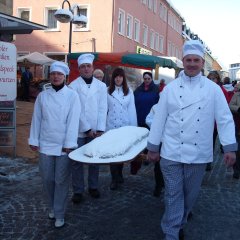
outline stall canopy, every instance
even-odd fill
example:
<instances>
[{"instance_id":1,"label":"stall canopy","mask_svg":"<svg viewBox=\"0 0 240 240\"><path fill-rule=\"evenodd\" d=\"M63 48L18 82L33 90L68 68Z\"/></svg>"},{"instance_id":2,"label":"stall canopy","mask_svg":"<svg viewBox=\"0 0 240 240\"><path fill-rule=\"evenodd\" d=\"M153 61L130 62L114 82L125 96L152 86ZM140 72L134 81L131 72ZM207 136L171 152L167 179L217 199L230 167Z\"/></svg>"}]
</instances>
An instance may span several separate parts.
<instances>
[{"instance_id":1,"label":"stall canopy","mask_svg":"<svg viewBox=\"0 0 240 240\"><path fill-rule=\"evenodd\" d=\"M157 69L160 67L175 68L176 70L177 66L176 63L170 59L160 57L156 56L142 54L130 53L126 52L122 53L102 53L96 52L98 53L91 53L95 56L94 63L95 65L99 66L103 65L120 66L130 67L133 68L146 69L148 70ZM70 81L75 78L76 78L79 73L78 70L77 62L77 58L82 54L84 54L84 52L80 52L82 53L72 53L68 55L68 60L70 64L71 71L70 72Z\"/></svg>"},{"instance_id":2,"label":"stall canopy","mask_svg":"<svg viewBox=\"0 0 240 240\"><path fill-rule=\"evenodd\" d=\"M32 33L33 30L45 30L49 27L42 25L22 19L0 12L0 41L8 42L12 42L13 40L13 35L16 34L28 34Z\"/></svg>"},{"instance_id":3,"label":"stall canopy","mask_svg":"<svg viewBox=\"0 0 240 240\"><path fill-rule=\"evenodd\" d=\"M48 65L55 61L55 60L52 59L44 55L39 53L40 52L33 52L33 53L19 57L17 58L17 62L20 63L20 62L25 63L30 63L42 65Z\"/></svg>"},{"instance_id":4,"label":"stall canopy","mask_svg":"<svg viewBox=\"0 0 240 240\"><path fill-rule=\"evenodd\" d=\"M95 57L94 61L99 64L110 65L124 66L129 67L145 69L155 69L157 65L158 66L171 68L175 68L177 67L175 63L170 59L150 55L131 53L91 53L96 56ZM68 55L68 60L77 60L77 59L80 55L85 53L72 53Z\"/></svg>"},{"instance_id":5,"label":"stall canopy","mask_svg":"<svg viewBox=\"0 0 240 240\"><path fill-rule=\"evenodd\" d=\"M9 15L2 13L0 13L0 34L4 33L5 34L28 34L32 33L33 30L45 30L49 27L32 22L22 19Z\"/></svg>"},{"instance_id":6,"label":"stall canopy","mask_svg":"<svg viewBox=\"0 0 240 240\"><path fill-rule=\"evenodd\" d=\"M170 59L175 63L176 63L177 67L179 68L183 68L183 62L179 59L175 57L163 56L163 58Z\"/></svg>"}]
</instances>

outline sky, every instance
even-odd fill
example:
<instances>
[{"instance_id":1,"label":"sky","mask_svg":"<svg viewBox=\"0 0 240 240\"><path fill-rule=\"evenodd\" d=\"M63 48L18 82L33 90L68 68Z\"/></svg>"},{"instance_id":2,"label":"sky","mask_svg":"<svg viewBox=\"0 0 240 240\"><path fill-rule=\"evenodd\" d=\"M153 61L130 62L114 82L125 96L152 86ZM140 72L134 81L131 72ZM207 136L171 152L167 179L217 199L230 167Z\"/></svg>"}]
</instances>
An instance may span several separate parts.
<instances>
[{"instance_id":1,"label":"sky","mask_svg":"<svg viewBox=\"0 0 240 240\"><path fill-rule=\"evenodd\" d=\"M224 68L227 69L229 68L229 64L234 63L240 63L240 1L238 0L171 0L174 7L179 11L181 15L185 20L186 24L191 30L201 38L210 49L213 57L215 57Z\"/></svg>"}]
</instances>

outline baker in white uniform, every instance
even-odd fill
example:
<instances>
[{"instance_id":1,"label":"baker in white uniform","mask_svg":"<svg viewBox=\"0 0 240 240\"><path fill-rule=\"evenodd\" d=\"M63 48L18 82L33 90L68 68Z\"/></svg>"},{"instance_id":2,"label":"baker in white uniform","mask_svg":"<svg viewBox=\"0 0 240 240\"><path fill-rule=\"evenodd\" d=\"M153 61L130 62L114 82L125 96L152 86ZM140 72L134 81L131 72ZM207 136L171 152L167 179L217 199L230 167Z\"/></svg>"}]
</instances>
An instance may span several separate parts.
<instances>
[{"instance_id":1,"label":"baker in white uniform","mask_svg":"<svg viewBox=\"0 0 240 240\"><path fill-rule=\"evenodd\" d=\"M94 77L93 76L93 65L94 55L90 54L81 54L78 59L78 64L80 75L77 79L70 83L69 87L76 91L79 96L81 107L81 113L79 125L78 144L79 148L80 147L94 139L94 138L100 136L104 132L106 127L107 107L107 89L105 84ZM72 201L77 204L81 202L82 200L84 189L84 174L83 163L76 161L72 161L72 177L73 193ZM88 191L91 197L96 198L100 198L100 193L98 189L99 165L95 164L89 164L88 167Z\"/></svg>"},{"instance_id":2,"label":"baker in white uniform","mask_svg":"<svg viewBox=\"0 0 240 240\"><path fill-rule=\"evenodd\" d=\"M50 80L52 87L40 93L37 98L34 106L34 110L31 125L29 141L29 145L33 151L39 151L40 155L39 160L39 167L43 182L44 189L47 196L49 208L49 219L56 219L55 223L55 227L62 227L64 224L64 216L67 203L71 171L71 161L67 155L73 148L77 148L77 143L80 112L81 107L78 96L73 90L68 88L65 84L65 78L69 73L69 68L65 63L57 61L50 66Z\"/></svg>"},{"instance_id":3,"label":"baker in white uniform","mask_svg":"<svg viewBox=\"0 0 240 240\"><path fill-rule=\"evenodd\" d=\"M166 240L173 240L184 239L183 226L187 221L187 217L193 206L198 195L207 163L213 161L213 139L214 121L216 121L221 144L223 145L224 153L224 160L227 166L232 166L236 160L235 152L237 149L237 145L235 137L235 129L233 119L226 100L220 87L202 75L201 71L204 65L204 46L197 40L185 41L183 48L183 61L184 71L181 76L167 85L161 93L161 99L159 102L151 128L148 141L148 159L152 161L159 161L159 146L162 141L162 145L160 154L161 158L160 162L165 184L165 210L161 224Z\"/></svg>"}]
</instances>

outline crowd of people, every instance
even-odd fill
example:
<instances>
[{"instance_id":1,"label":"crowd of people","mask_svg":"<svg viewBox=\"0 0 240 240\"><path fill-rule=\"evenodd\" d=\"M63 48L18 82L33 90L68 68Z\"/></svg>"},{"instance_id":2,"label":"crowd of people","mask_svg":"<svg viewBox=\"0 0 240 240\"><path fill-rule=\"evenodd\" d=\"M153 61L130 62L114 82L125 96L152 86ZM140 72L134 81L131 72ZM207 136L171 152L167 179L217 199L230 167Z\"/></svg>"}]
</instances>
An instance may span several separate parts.
<instances>
[{"instance_id":1,"label":"crowd of people","mask_svg":"<svg viewBox=\"0 0 240 240\"><path fill-rule=\"evenodd\" d=\"M163 79L159 87L154 83L151 72L143 72L143 83L133 91L128 86L124 69L118 67L113 71L109 87L103 82L104 74L99 68L95 70L93 65L94 55L90 54L81 54L78 59L79 77L66 86L65 81L66 77L69 73L69 68L65 63L56 61L50 66L50 81L53 87L40 93L37 98L35 103L30 132L29 145L33 151L39 151L39 167L49 207L48 217L55 220L55 228L63 227L65 222L64 218L68 199L69 186L72 182L73 195L71 200L75 204L81 203L84 197L85 188L84 177L84 167L88 168L88 182L87 187L89 195L93 198L99 198L101 194L99 188L99 164L90 164L86 166L82 162L70 160L67 155L73 150L86 144L110 130L125 126L135 126L144 127L150 129L147 147L143 152L147 160L154 163L155 185L153 195L159 197L163 187L165 196L164 200L165 210L161 224L166 240L184 240L183 228L187 221L199 193L205 170L211 170L211 165L216 137L219 136L227 167L233 166L234 170L233 177L238 179L240 171L240 159L236 138L238 141L240 134L240 85L230 86L226 79L225 84L221 84L221 80L217 71L210 72L206 78L201 72L204 65L204 48L198 40L190 40L183 45L183 63L184 69L175 80L166 85ZM109 186L112 191L117 190L124 182L123 169L124 163L110 164L111 179ZM131 173L136 174L140 167L138 158L131 162ZM233 119L231 111L235 114ZM237 151L237 162L235 153Z\"/></svg>"}]
</instances>

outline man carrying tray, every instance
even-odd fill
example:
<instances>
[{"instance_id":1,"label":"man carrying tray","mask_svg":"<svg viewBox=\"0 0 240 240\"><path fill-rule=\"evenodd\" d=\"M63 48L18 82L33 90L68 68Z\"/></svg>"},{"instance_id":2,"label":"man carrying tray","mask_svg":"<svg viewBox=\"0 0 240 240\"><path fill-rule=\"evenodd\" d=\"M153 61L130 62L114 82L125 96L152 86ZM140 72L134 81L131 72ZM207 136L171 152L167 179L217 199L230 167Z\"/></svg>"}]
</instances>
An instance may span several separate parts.
<instances>
[{"instance_id":1,"label":"man carrying tray","mask_svg":"<svg viewBox=\"0 0 240 240\"><path fill-rule=\"evenodd\" d=\"M187 222L187 218L197 198L201 185L207 163L213 161L213 142L212 140L215 120L217 124L220 140L224 150L224 158L225 164L229 167L233 165L236 159L235 152L237 149L237 145L235 137L235 129L233 119L227 103L222 91L220 87L202 75L201 71L204 65L204 49L202 44L197 40L185 41L183 48L183 62L184 70L183 74L174 81L168 84L161 93L161 97L152 123L148 141L148 159L151 161L159 161L159 147L162 142L160 164L163 175L165 186L165 210L161 224L166 240L180 240L184 239L183 226Z\"/></svg>"},{"instance_id":2,"label":"man carrying tray","mask_svg":"<svg viewBox=\"0 0 240 240\"><path fill-rule=\"evenodd\" d=\"M79 129L78 148L88 143L96 137L100 136L104 132L106 127L107 105L107 89L105 84L97 79L93 77L93 65L94 55L90 54L81 54L78 59L78 64L80 76L71 83L69 87L73 89L78 93L80 101L81 107L81 113L80 118ZM80 158L79 161L72 161L72 177L73 195L72 199L73 203L80 203L82 200L82 195L84 191L84 167L82 163ZM88 167L88 191L91 197L96 198L100 198L100 193L98 189L99 166L95 164L89 164Z\"/></svg>"}]
</instances>

